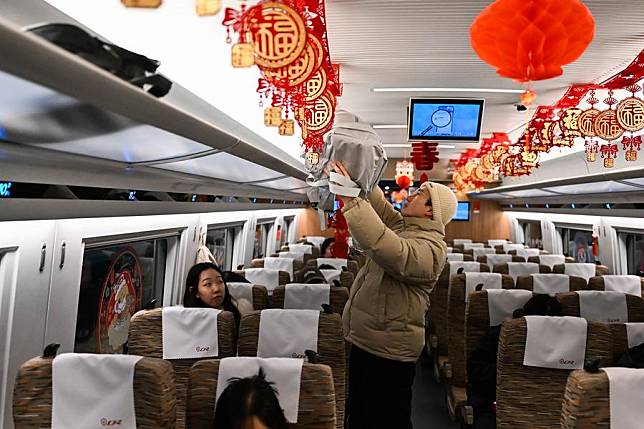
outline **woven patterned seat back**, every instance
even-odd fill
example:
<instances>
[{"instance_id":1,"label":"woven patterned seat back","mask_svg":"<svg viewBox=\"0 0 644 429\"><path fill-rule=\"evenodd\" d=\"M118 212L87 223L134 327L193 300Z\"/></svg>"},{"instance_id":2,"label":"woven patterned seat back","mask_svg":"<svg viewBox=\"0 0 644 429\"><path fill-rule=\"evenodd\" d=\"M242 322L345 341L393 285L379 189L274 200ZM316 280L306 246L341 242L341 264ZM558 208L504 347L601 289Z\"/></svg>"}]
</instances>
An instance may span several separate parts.
<instances>
[{"instance_id":1,"label":"woven patterned seat back","mask_svg":"<svg viewBox=\"0 0 644 429\"><path fill-rule=\"evenodd\" d=\"M288 426L294 429L335 429L336 423L334 386L331 369L325 365L316 365L304 363L302 369L297 423ZM197 363L191 369L188 395L187 414L188 429L213 429L219 368L220 360L205 360Z\"/></svg>"},{"instance_id":2,"label":"woven patterned seat back","mask_svg":"<svg viewBox=\"0 0 644 429\"><path fill-rule=\"evenodd\" d=\"M316 258L320 256L320 249L315 246L312 247L312 253L309 255L312 255L313 258ZM280 249L281 252L289 252L290 250L288 245L284 245L286 246L282 246Z\"/></svg>"},{"instance_id":3,"label":"woven patterned seat back","mask_svg":"<svg viewBox=\"0 0 644 429\"><path fill-rule=\"evenodd\" d=\"M342 315L344 308L349 297L349 290L345 287L332 287L330 288L329 305L333 308L333 312ZM272 303L271 307L280 309L284 308L285 290L285 286L280 286L274 290L271 302Z\"/></svg>"},{"instance_id":4,"label":"woven patterned seat back","mask_svg":"<svg viewBox=\"0 0 644 429\"><path fill-rule=\"evenodd\" d=\"M567 316L580 317L580 312L579 295L576 293L573 292L569 293L558 294L557 298L561 305L563 316ZM644 322L644 301L643 299L633 295L625 294L628 313L628 322Z\"/></svg>"},{"instance_id":5,"label":"woven patterned seat back","mask_svg":"<svg viewBox=\"0 0 644 429\"><path fill-rule=\"evenodd\" d=\"M343 333L342 320L339 314L329 314L321 313L319 318L317 352L319 356L319 363L330 366L332 370L337 406L336 412L338 428L343 428L346 391L346 348ZM239 335L238 348L239 356L256 356L257 352L259 336L260 312L253 312L242 317Z\"/></svg>"},{"instance_id":6,"label":"woven patterned seat back","mask_svg":"<svg viewBox=\"0 0 644 429\"><path fill-rule=\"evenodd\" d=\"M142 358L135 364L133 383L134 404L136 419L136 425L138 429L175 429L176 409L175 377L171 363L161 359L147 358ZM52 414L52 359L38 357L25 362L18 371L13 397L13 413L15 429L51 428Z\"/></svg>"},{"instance_id":7,"label":"woven patterned seat back","mask_svg":"<svg viewBox=\"0 0 644 429\"><path fill-rule=\"evenodd\" d=\"M348 271L342 271L340 275L339 281L341 287L344 287L350 290L351 287L355 279L355 275L352 272ZM304 278L307 272L309 272L306 267L298 281L302 282Z\"/></svg>"},{"instance_id":8,"label":"woven patterned seat back","mask_svg":"<svg viewBox=\"0 0 644 429\"><path fill-rule=\"evenodd\" d=\"M609 270L607 266L601 265L596 265L595 276L601 276L609 274ZM553 265L552 272L555 273L560 274L564 274L565 272L565 265L563 264Z\"/></svg>"},{"instance_id":9,"label":"woven patterned seat back","mask_svg":"<svg viewBox=\"0 0 644 429\"><path fill-rule=\"evenodd\" d=\"M448 308L447 312L448 316L447 330L448 344L448 355L449 361L452 367L452 373L451 384L457 387L466 387L466 363L465 340L466 298L466 276L463 274L454 276L448 292ZM512 278L508 276L502 276L502 287L505 289L512 289L514 285Z\"/></svg>"},{"instance_id":10,"label":"woven patterned seat back","mask_svg":"<svg viewBox=\"0 0 644 429\"><path fill-rule=\"evenodd\" d=\"M264 268L264 261L263 257L258 259L253 259L250 264L248 268ZM293 263L293 270L294 272L299 271L303 269L304 265L303 261L298 260L294 260ZM276 257L279 257L279 253L278 256Z\"/></svg>"},{"instance_id":11,"label":"woven patterned seat back","mask_svg":"<svg viewBox=\"0 0 644 429\"><path fill-rule=\"evenodd\" d=\"M529 256L527 262L540 263L540 257L538 256ZM574 261L575 260L571 257L565 257L565 263L573 263Z\"/></svg>"},{"instance_id":12,"label":"woven patterned seat back","mask_svg":"<svg viewBox=\"0 0 644 429\"><path fill-rule=\"evenodd\" d=\"M500 264L496 264L493 269L493 272L499 273L507 275L509 274L509 267L507 263L502 263ZM539 266L539 273L551 273L552 271L549 266L541 264ZM513 255L513 263L514 261L515 255L514 257ZM524 259L520 257L516 257L522 259ZM518 262L522 262L524 261L520 261Z\"/></svg>"},{"instance_id":13,"label":"woven patterned seat back","mask_svg":"<svg viewBox=\"0 0 644 429\"><path fill-rule=\"evenodd\" d=\"M358 261L349 259L347 261L347 268L354 276L357 275L358 271L359 271L359 266ZM313 259L308 260L306 264L306 269L313 269L313 270L318 268L318 265L317 258L311 258Z\"/></svg>"},{"instance_id":14,"label":"woven patterned seat back","mask_svg":"<svg viewBox=\"0 0 644 429\"><path fill-rule=\"evenodd\" d=\"M608 376L605 372L601 371L597 373L590 373L583 370L576 370L571 373L568 379L565 391L561 419L561 429L611 428L610 415L610 405L609 382Z\"/></svg>"},{"instance_id":15,"label":"woven patterned seat back","mask_svg":"<svg viewBox=\"0 0 644 429\"><path fill-rule=\"evenodd\" d=\"M549 429L559 427L561 418L562 402L566 386L569 370L523 366L527 331L525 318L521 318L504 322L499 343L497 367L497 429ZM611 345L610 330L606 324L590 322L587 329L586 358L598 358L603 366L611 363Z\"/></svg>"},{"instance_id":16,"label":"woven patterned seat back","mask_svg":"<svg viewBox=\"0 0 644 429\"><path fill-rule=\"evenodd\" d=\"M513 255L511 261L512 262L526 262L525 258L520 256ZM486 255L482 255L477 258L477 262L485 264L487 264L487 257Z\"/></svg>"},{"instance_id":17,"label":"woven patterned seat back","mask_svg":"<svg viewBox=\"0 0 644 429\"><path fill-rule=\"evenodd\" d=\"M471 254L464 253L463 256L463 261L474 261L473 255Z\"/></svg>"},{"instance_id":18,"label":"woven patterned seat back","mask_svg":"<svg viewBox=\"0 0 644 429\"><path fill-rule=\"evenodd\" d=\"M290 282L290 275L288 272L284 271L279 271L278 277L278 281L280 285L284 285ZM244 274L244 270L237 270L232 272L234 272L234 273L245 277Z\"/></svg>"},{"instance_id":19,"label":"woven patterned seat back","mask_svg":"<svg viewBox=\"0 0 644 429\"><path fill-rule=\"evenodd\" d=\"M603 291L605 290L605 285L603 276L597 276L589 279L588 284L588 289L592 290ZM642 291L642 295L644 298L644 277L640 280Z\"/></svg>"},{"instance_id":20,"label":"woven patterned seat back","mask_svg":"<svg viewBox=\"0 0 644 429\"><path fill-rule=\"evenodd\" d=\"M583 278L574 276L569 276L569 283L570 291L572 292L589 289L586 282ZM533 277L531 276L518 276L516 288L521 289L533 291L534 290Z\"/></svg>"},{"instance_id":21,"label":"woven patterned seat back","mask_svg":"<svg viewBox=\"0 0 644 429\"><path fill-rule=\"evenodd\" d=\"M443 270L430 296L429 320L434 334L438 337L438 352L442 357L447 355L448 342L447 327L447 314L448 300L449 284L450 262L446 262ZM480 272L489 272L489 268L484 264L479 264Z\"/></svg>"},{"instance_id":22,"label":"woven patterned seat back","mask_svg":"<svg viewBox=\"0 0 644 429\"><path fill-rule=\"evenodd\" d=\"M128 348L128 354L161 359L163 355L162 314L162 308L140 312L136 314L131 320L129 331ZM177 359L168 361L172 364L175 373L177 402L177 429L185 428L185 410L187 386L190 368L193 364L202 359ZM236 356L236 342L237 330L232 312L225 311L219 314L217 321L219 358Z\"/></svg>"}]
</instances>

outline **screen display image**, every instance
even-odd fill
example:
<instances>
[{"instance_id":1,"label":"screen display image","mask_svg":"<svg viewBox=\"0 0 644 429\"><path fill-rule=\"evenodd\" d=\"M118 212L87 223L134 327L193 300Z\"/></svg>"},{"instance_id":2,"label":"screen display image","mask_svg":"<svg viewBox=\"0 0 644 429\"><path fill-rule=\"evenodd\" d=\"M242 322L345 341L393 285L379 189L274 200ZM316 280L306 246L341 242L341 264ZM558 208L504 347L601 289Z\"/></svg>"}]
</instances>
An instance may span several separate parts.
<instances>
[{"instance_id":1,"label":"screen display image","mask_svg":"<svg viewBox=\"0 0 644 429\"><path fill-rule=\"evenodd\" d=\"M452 220L453 221L469 221L470 219L470 203L468 202L458 202L456 213Z\"/></svg>"},{"instance_id":2,"label":"screen display image","mask_svg":"<svg viewBox=\"0 0 644 429\"><path fill-rule=\"evenodd\" d=\"M409 140L446 140L479 141L480 131L484 100L432 99L411 99L409 112L408 135Z\"/></svg>"}]
</instances>

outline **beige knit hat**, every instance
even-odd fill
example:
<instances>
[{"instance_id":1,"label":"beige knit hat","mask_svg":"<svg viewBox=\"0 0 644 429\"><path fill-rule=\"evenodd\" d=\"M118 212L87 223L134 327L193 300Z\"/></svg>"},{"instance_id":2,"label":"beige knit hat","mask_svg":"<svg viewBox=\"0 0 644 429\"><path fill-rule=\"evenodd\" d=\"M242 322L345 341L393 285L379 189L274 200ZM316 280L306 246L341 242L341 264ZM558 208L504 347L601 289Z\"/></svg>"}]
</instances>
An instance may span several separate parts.
<instances>
[{"instance_id":1,"label":"beige knit hat","mask_svg":"<svg viewBox=\"0 0 644 429\"><path fill-rule=\"evenodd\" d=\"M431 203L433 210L434 220L441 222L443 225L447 225L455 215L458 201L456 196L451 189L444 185L432 182L425 182L421 187L428 191L431 197Z\"/></svg>"}]
</instances>

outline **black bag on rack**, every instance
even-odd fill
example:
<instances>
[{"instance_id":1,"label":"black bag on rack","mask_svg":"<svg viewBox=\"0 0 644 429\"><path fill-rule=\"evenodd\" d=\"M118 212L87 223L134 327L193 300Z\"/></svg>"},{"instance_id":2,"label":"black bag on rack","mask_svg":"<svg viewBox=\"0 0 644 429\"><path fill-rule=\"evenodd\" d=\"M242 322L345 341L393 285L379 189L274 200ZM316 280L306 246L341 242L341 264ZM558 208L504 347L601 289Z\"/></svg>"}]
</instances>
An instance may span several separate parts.
<instances>
[{"instance_id":1,"label":"black bag on rack","mask_svg":"<svg viewBox=\"0 0 644 429\"><path fill-rule=\"evenodd\" d=\"M152 95L158 97L163 97L169 92L172 85L171 81L156 72L159 62L104 41L91 35L79 27L69 24L53 23L30 28L28 31L47 40L52 43L86 60L120 78L145 90Z\"/></svg>"}]
</instances>

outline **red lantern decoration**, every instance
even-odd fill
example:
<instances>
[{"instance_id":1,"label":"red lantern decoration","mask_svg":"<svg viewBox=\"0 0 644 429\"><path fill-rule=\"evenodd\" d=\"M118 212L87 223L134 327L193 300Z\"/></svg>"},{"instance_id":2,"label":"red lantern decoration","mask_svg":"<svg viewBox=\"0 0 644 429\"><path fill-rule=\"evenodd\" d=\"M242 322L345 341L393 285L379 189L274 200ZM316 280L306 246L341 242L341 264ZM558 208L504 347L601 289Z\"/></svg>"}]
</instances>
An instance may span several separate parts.
<instances>
[{"instance_id":1,"label":"red lantern decoration","mask_svg":"<svg viewBox=\"0 0 644 429\"><path fill-rule=\"evenodd\" d=\"M403 175L404 176L399 176L396 180L396 182L401 189L405 189L409 187L411 183L411 179L407 176Z\"/></svg>"},{"instance_id":2,"label":"red lantern decoration","mask_svg":"<svg viewBox=\"0 0 644 429\"><path fill-rule=\"evenodd\" d=\"M595 23L592 14L580 0L497 0L485 9L473 22L470 33L472 47L481 59L497 69L499 75L522 82L535 81L553 78L563 74L562 66L570 63L579 58L593 39Z\"/></svg>"},{"instance_id":3,"label":"red lantern decoration","mask_svg":"<svg viewBox=\"0 0 644 429\"><path fill-rule=\"evenodd\" d=\"M429 179L428 175L427 174L423 172L420 176L420 183L422 184L428 181Z\"/></svg>"},{"instance_id":4,"label":"red lantern decoration","mask_svg":"<svg viewBox=\"0 0 644 429\"><path fill-rule=\"evenodd\" d=\"M417 169L422 170L432 170L434 165L439 161L438 157L439 153L437 149L438 143L421 142L412 144L411 158Z\"/></svg>"}]
</instances>

